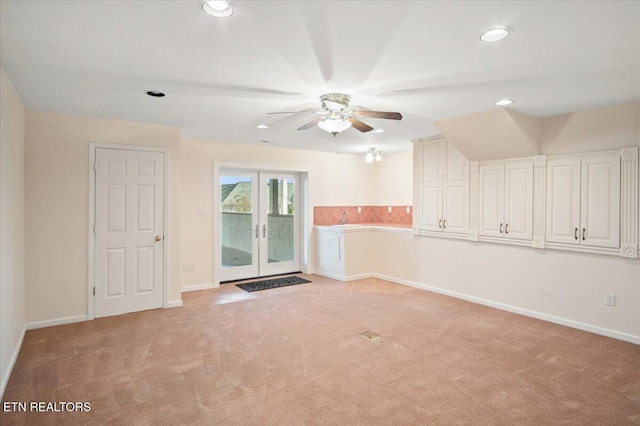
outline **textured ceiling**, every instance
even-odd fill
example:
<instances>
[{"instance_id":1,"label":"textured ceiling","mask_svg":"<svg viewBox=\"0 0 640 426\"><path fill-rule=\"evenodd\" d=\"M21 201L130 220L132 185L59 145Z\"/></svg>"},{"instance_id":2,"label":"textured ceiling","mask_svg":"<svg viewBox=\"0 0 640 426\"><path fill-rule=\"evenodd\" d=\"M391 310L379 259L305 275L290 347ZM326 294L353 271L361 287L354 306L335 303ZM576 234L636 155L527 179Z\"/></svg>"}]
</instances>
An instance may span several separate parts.
<instances>
[{"instance_id":1,"label":"textured ceiling","mask_svg":"<svg viewBox=\"0 0 640 426\"><path fill-rule=\"evenodd\" d=\"M26 108L30 109L146 122L181 127L183 136L254 144L266 139L282 146L316 150L364 153L370 145L389 153L410 149L409 140L439 133L432 121L492 109L496 100L507 97L517 100L511 109L540 117L640 100L640 1L532 2L275 1L235 1L236 15L229 19L217 19L203 13L200 1L1 1L1 61ZM328 92L343 92L352 95L352 106L375 110L402 112L404 120L362 119L373 127L383 127L387 132L362 134L351 128L334 138L316 126L302 133L295 129L317 116L313 112L320 109L319 96ZM513 35L498 43L482 43L478 38L483 31L494 26L509 26ZM168 95L160 100L144 95L147 90L161 90ZM267 111L309 111L288 115L266 115ZM272 126L267 130L256 129L261 122Z\"/></svg>"}]
</instances>

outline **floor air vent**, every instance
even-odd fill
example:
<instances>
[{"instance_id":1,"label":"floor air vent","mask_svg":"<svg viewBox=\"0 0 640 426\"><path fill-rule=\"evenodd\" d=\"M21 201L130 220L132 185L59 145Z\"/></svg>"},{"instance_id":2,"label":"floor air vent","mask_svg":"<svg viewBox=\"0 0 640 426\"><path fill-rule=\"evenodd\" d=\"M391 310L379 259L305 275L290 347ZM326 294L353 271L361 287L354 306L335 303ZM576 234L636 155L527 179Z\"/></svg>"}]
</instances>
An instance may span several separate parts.
<instances>
[{"instance_id":1,"label":"floor air vent","mask_svg":"<svg viewBox=\"0 0 640 426\"><path fill-rule=\"evenodd\" d=\"M368 340L372 340L379 339L380 337L380 336L374 333L369 331L365 331L365 332L359 334L359 335Z\"/></svg>"}]
</instances>

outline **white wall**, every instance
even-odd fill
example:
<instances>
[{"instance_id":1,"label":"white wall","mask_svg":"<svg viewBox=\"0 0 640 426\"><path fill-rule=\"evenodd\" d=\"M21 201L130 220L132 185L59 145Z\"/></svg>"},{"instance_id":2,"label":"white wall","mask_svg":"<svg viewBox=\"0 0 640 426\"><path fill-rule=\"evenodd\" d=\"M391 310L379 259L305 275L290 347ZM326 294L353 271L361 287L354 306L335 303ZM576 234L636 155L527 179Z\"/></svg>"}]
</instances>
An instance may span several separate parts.
<instances>
[{"instance_id":1,"label":"white wall","mask_svg":"<svg viewBox=\"0 0 640 426\"><path fill-rule=\"evenodd\" d=\"M182 192L181 196L182 210L182 263L195 263L195 272L182 272L182 285L187 286L214 283L213 261L214 257L213 226L213 161L240 163L258 165L262 164L280 166L285 169L289 167L310 168L311 209L314 205L322 206L331 205L371 205L374 201L375 187L372 183L375 168L364 162L364 155L351 155L279 148L271 146L257 146L183 138L182 143ZM207 217L196 217L197 208L205 208L208 212Z\"/></svg>"},{"instance_id":2,"label":"white wall","mask_svg":"<svg viewBox=\"0 0 640 426\"><path fill-rule=\"evenodd\" d=\"M427 237L415 237L411 235L377 232L371 246L376 247L370 254L374 273L454 292L521 309L556 317L594 327L634 336L636 342L640 342L640 261L613 257L572 253L511 246ZM605 306L605 293L613 293L617 295L615 307ZM414 268L414 261L419 261L419 269Z\"/></svg>"},{"instance_id":3,"label":"white wall","mask_svg":"<svg viewBox=\"0 0 640 426\"><path fill-rule=\"evenodd\" d=\"M25 151L25 110L3 68L0 67L0 381L0 397L3 393L22 341L26 321L25 316Z\"/></svg>"},{"instance_id":4,"label":"white wall","mask_svg":"<svg viewBox=\"0 0 640 426\"><path fill-rule=\"evenodd\" d=\"M383 161L376 164L376 162L369 164L373 171L373 184L372 205L413 205L413 191L412 182L413 164L412 159L413 151L383 156Z\"/></svg>"},{"instance_id":5,"label":"white wall","mask_svg":"<svg viewBox=\"0 0 640 426\"><path fill-rule=\"evenodd\" d=\"M542 120L541 142L542 154L549 155L578 153L618 149L639 144L639 107L639 103L628 103L615 106L584 111L546 118Z\"/></svg>"},{"instance_id":6,"label":"white wall","mask_svg":"<svg viewBox=\"0 0 640 426\"><path fill-rule=\"evenodd\" d=\"M89 142L97 142L164 147L170 148L169 212L169 301L180 301L180 133L178 128L88 117L28 111L26 130L26 185L27 313L27 322L44 322L66 318L80 319L87 315L88 269L88 232Z\"/></svg>"}]
</instances>

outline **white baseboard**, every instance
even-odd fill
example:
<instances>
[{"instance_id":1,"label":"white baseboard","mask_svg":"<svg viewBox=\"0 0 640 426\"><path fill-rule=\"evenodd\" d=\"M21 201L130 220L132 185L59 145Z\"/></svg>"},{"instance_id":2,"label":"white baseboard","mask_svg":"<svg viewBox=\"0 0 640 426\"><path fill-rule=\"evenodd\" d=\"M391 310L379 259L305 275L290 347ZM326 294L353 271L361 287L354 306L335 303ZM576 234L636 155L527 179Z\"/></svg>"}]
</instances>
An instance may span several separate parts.
<instances>
[{"instance_id":1,"label":"white baseboard","mask_svg":"<svg viewBox=\"0 0 640 426\"><path fill-rule=\"evenodd\" d=\"M22 330L21 335L19 339L15 349L7 366L6 372L5 370L2 376L2 380L0 384L0 400L3 400L4 393L10 377L16 362L23 343L27 328L26 323Z\"/></svg>"},{"instance_id":2,"label":"white baseboard","mask_svg":"<svg viewBox=\"0 0 640 426\"><path fill-rule=\"evenodd\" d=\"M30 322L26 324L26 330L30 330L48 327L67 324L78 322L87 321L89 317L86 315L77 315L79 316L74 316L55 319L51 320L47 320L34 322Z\"/></svg>"},{"instance_id":3,"label":"white baseboard","mask_svg":"<svg viewBox=\"0 0 640 426\"><path fill-rule=\"evenodd\" d=\"M630 334L616 331L568 319L517 307L511 305L505 304L436 287L380 274L374 273L373 277L423 290L429 291L480 304L494 308L526 316L593 333L640 345L640 336Z\"/></svg>"},{"instance_id":4,"label":"white baseboard","mask_svg":"<svg viewBox=\"0 0 640 426\"><path fill-rule=\"evenodd\" d=\"M345 282L346 280L344 276L331 273L323 271L316 270L314 273L318 275L333 279L338 281Z\"/></svg>"},{"instance_id":5,"label":"white baseboard","mask_svg":"<svg viewBox=\"0 0 640 426\"><path fill-rule=\"evenodd\" d=\"M167 308L171 308L182 307L183 305L183 301L181 300L176 300L174 301L170 301L166 307Z\"/></svg>"},{"instance_id":6,"label":"white baseboard","mask_svg":"<svg viewBox=\"0 0 640 426\"><path fill-rule=\"evenodd\" d=\"M203 284L198 284L186 286L181 286L181 291L182 293L195 291L211 289L219 287L212 283L205 283Z\"/></svg>"},{"instance_id":7,"label":"white baseboard","mask_svg":"<svg viewBox=\"0 0 640 426\"><path fill-rule=\"evenodd\" d=\"M360 274L352 275L344 277L346 282L364 279L375 277L373 273L366 273L364 274Z\"/></svg>"},{"instance_id":8,"label":"white baseboard","mask_svg":"<svg viewBox=\"0 0 640 426\"><path fill-rule=\"evenodd\" d=\"M315 271L315 274L323 276L329 278L337 280L337 281L346 282L369 278L374 277L376 274L368 273L360 274L345 276L331 273L322 271Z\"/></svg>"}]
</instances>

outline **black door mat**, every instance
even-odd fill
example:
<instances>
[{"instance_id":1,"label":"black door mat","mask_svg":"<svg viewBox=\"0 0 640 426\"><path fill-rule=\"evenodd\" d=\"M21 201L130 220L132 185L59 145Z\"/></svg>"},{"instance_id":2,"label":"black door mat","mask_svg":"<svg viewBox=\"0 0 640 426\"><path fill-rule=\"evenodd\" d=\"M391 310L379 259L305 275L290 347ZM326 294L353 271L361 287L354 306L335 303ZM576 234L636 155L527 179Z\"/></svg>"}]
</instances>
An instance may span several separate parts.
<instances>
[{"instance_id":1,"label":"black door mat","mask_svg":"<svg viewBox=\"0 0 640 426\"><path fill-rule=\"evenodd\" d=\"M251 292L265 290L275 288L295 285L299 284L310 283L311 281L295 276L287 277L265 280L241 284L236 284L236 286L247 292Z\"/></svg>"}]
</instances>

